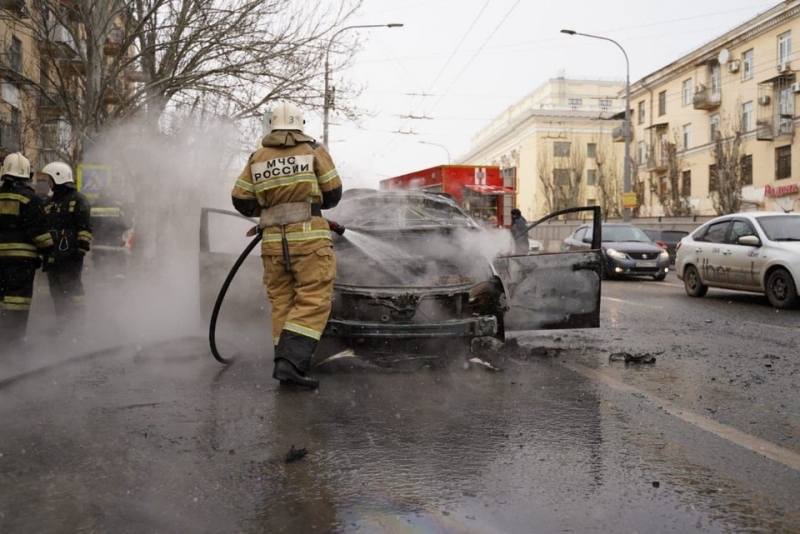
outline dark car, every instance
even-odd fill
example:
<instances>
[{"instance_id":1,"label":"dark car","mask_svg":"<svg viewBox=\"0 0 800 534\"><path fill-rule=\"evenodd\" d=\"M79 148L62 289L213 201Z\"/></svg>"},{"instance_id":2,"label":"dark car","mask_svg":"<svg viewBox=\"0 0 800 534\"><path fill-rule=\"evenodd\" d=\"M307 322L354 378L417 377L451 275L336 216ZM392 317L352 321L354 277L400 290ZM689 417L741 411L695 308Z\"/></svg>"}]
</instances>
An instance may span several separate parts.
<instances>
[{"instance_id":1,"label":"dark car","mask_svg":"<svg viewBox=\"0 0 800 534\"><path fill-rule=\"evenodd\" d=\"M522 330L599 327L601 261L598 249L556 253L515 255L497 244L508 242L506 229L485 230L451 197L423 191L360 191L345 195L337 207L324 213L327 218L345 226L345 234L332 236L337 265L331 314L322 341L337 340L340 349L382 344L392 350L402 341L444 340L444 346L456 347L476 337L491 336L502 338L507 330ZM200 272L201 308L207 318L223 281L238 256L251 239L244 235L257 222L226 210L202 208L200 235ZM254 317L265 328L269 320L268 306L261 282L262 268L257 249L245 261L229 291L220 316L241 339ZM592 211L599 222L599 209L575 208Z\"/></svg>"},{"instance_id":2,"label":"dark car","mask_svg":"<svg viewBox=\"0 0 800 534\"><path fill-rule=\"evenodd\" d=\"M664 280L669 269L669 256L667 251L653 242L642 229L632 224L624 223L603 223L602 228L602 252L604 265L603 276L609 278L624 276L649 276L658 281ZM573 234L563 241L562 250L584 250L590 248L593 236L592 225L586 224L579 227Z\"/></svg>"},{"instance_id":3,"label":"dark car","mask_svg":"<svg viewBox=\"0 0 800 534\"><path fill-rule=\"evenodd\" d=\"M670 258L670 265L675 264L676 254L676 248L681 239L690 234L686 231L676 230L652 229L644 228L642 230L658 245L667 250Z\"/></svg>"}]
</instances>

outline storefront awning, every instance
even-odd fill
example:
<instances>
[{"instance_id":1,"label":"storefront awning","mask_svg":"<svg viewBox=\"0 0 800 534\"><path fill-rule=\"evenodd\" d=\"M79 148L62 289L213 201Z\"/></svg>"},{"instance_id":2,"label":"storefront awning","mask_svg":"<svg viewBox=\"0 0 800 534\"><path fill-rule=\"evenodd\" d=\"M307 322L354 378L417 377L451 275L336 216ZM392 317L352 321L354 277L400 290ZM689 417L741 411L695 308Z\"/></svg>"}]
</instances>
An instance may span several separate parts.
<instances>
[{"instance_id":1,"label":"storefront awning","mask_svg":"<svg viewBox=\"0 0 800 534\"><path fill-rule=\"evenodd\" d=\"M498 186L470 184L462 186L476 193L483 195L507 195L516 194L515 190L511 188L507 188Z\"/></svg>"}]
</instances>

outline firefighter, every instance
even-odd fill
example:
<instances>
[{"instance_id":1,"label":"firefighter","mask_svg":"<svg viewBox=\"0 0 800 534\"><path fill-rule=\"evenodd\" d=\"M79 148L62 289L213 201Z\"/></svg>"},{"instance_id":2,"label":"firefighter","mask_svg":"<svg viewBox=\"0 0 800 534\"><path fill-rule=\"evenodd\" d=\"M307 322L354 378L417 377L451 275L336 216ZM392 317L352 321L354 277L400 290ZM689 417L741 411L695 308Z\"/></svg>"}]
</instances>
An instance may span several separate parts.
<instances>
[{"instance_id":1,"label":"firefighter","mask_svg":"<svg viewBox=\"0 0 800 534\"><path fill-rule=\"evenodd\" d=\"M0 191L0 301L0 346L23 340L25 336L33 293L35 271L41 264L40 254L47 254L52 251L54 242L47 226L42 201L33 191L30 181L31 177L29 161L20 153L13 153L4 158L0 177L2 184Z\"/></svg>"},{"instance_id":2,"label":"firefighter","mask_svg":"<svg viewBox=\"0 0 800 534\"><path fill-rule=\"evenodd\" d=\"M67 163L54 162L46 165L40 172L46 176L52 190L52 197L45 207L49 227L54 233L54 247L52 255L46 258L45 267L57 317L63 326L65 320L81 328L85 322L85 313L84 290L82 280L84 257L89 250L92 239L92 230L90 218L90 206L85 196L76 189L71 168Z\"/></svg>"},{"instance_id":3,"label":"firefighter","mask_svg":"<svg viewBox=\"0 0 800 534\"><path fill-rule=\"evenodd\" d=\"M275 108L269 122L272 130L263 138L260 148L250 156L232 191L232 199L235 209L246 216L260 216L259 225L263 230L261 250L264 270L263 281L270 302L274 349L274 366L273 377L283 384L292 384L313 389L318 387L318 380L308 376L313 354L329 317L336 267L328 221L322 217L321 210L335 207L341 198L342 182L327 149L305 133L302 112L292 103L280 103Z\"/></svg>"}]
</instances>

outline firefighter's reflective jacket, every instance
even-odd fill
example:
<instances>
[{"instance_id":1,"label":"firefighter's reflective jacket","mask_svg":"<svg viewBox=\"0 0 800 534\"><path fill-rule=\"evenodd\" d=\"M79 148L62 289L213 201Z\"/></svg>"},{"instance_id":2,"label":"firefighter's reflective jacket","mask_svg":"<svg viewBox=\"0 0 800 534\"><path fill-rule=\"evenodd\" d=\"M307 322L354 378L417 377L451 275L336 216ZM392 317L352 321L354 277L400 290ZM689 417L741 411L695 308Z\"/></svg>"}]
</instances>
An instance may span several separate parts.
<instances>
[{"instance_id":1,"label":"firefighter's reflective jacket","mask_svg":"<svg viewBox=\"0 0 800 534\"><path fill-rule=\"evenodd\" d=\"M27 260L38 263L40 254L48 253L52 250L54 243L47 224L43 208L43 202L31 188L17 180L5 179L0 189L0 262Z\"/></svg>"},{"instance_id":2,"label":"firefighter's reflective jacket","mask_svg":"<svg viewBox=\"0 0 800 534\"><path fill-rule=\"evenodd\" d=\"M258 216L262 210L282 204L301 202L310 202L312 216L310 220L285 225L286 236L291 254L310 254L324 246L331 246L331 237L328 223L321 215L321 210L335 207L341 197L342 185L339 175L327 150L312 138L298 131L276 130L267 135L262 141L262 148L253 153L238 178L232 192L234 207L245 216ZM262 255L273 256L282 254L281 231L279 226L264 227L262 246Z\"/></svg>"},{"instance_id":3,"label":"firefighter's reflective jacket","mask_svg":"<svg viewBox=\"0 0 800 534\"><path fill-rule=\"evenodd\" d=\"M55 231L53 256L56 262L61 261L80 258L89 250L92 239L92 229L90 217L90 206L85 196L79 192L70 184L62 184L54 187L52 199L44 206L48 217L47 221L50 229Z\"/></svg>"}]
</instances>

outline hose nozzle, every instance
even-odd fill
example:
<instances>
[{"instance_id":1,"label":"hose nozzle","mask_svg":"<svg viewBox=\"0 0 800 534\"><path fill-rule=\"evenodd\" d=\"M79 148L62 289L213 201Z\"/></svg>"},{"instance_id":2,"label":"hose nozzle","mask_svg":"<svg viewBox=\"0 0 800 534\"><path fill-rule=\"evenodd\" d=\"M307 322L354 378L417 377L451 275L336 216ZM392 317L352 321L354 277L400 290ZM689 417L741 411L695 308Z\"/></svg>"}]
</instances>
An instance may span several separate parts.
<instances>
[{"instance_id":1,"label":"hose nozzle","mask_svg":"<svg viewBox=\"0 0 800 534\"><path fill-rule=\"evenodd\" d=\"M345 226L334 221L330 220L328 220L329 226L330 231L331 231L341 236L344 234L345 230Z\"/></svg>"}]
</instances>

